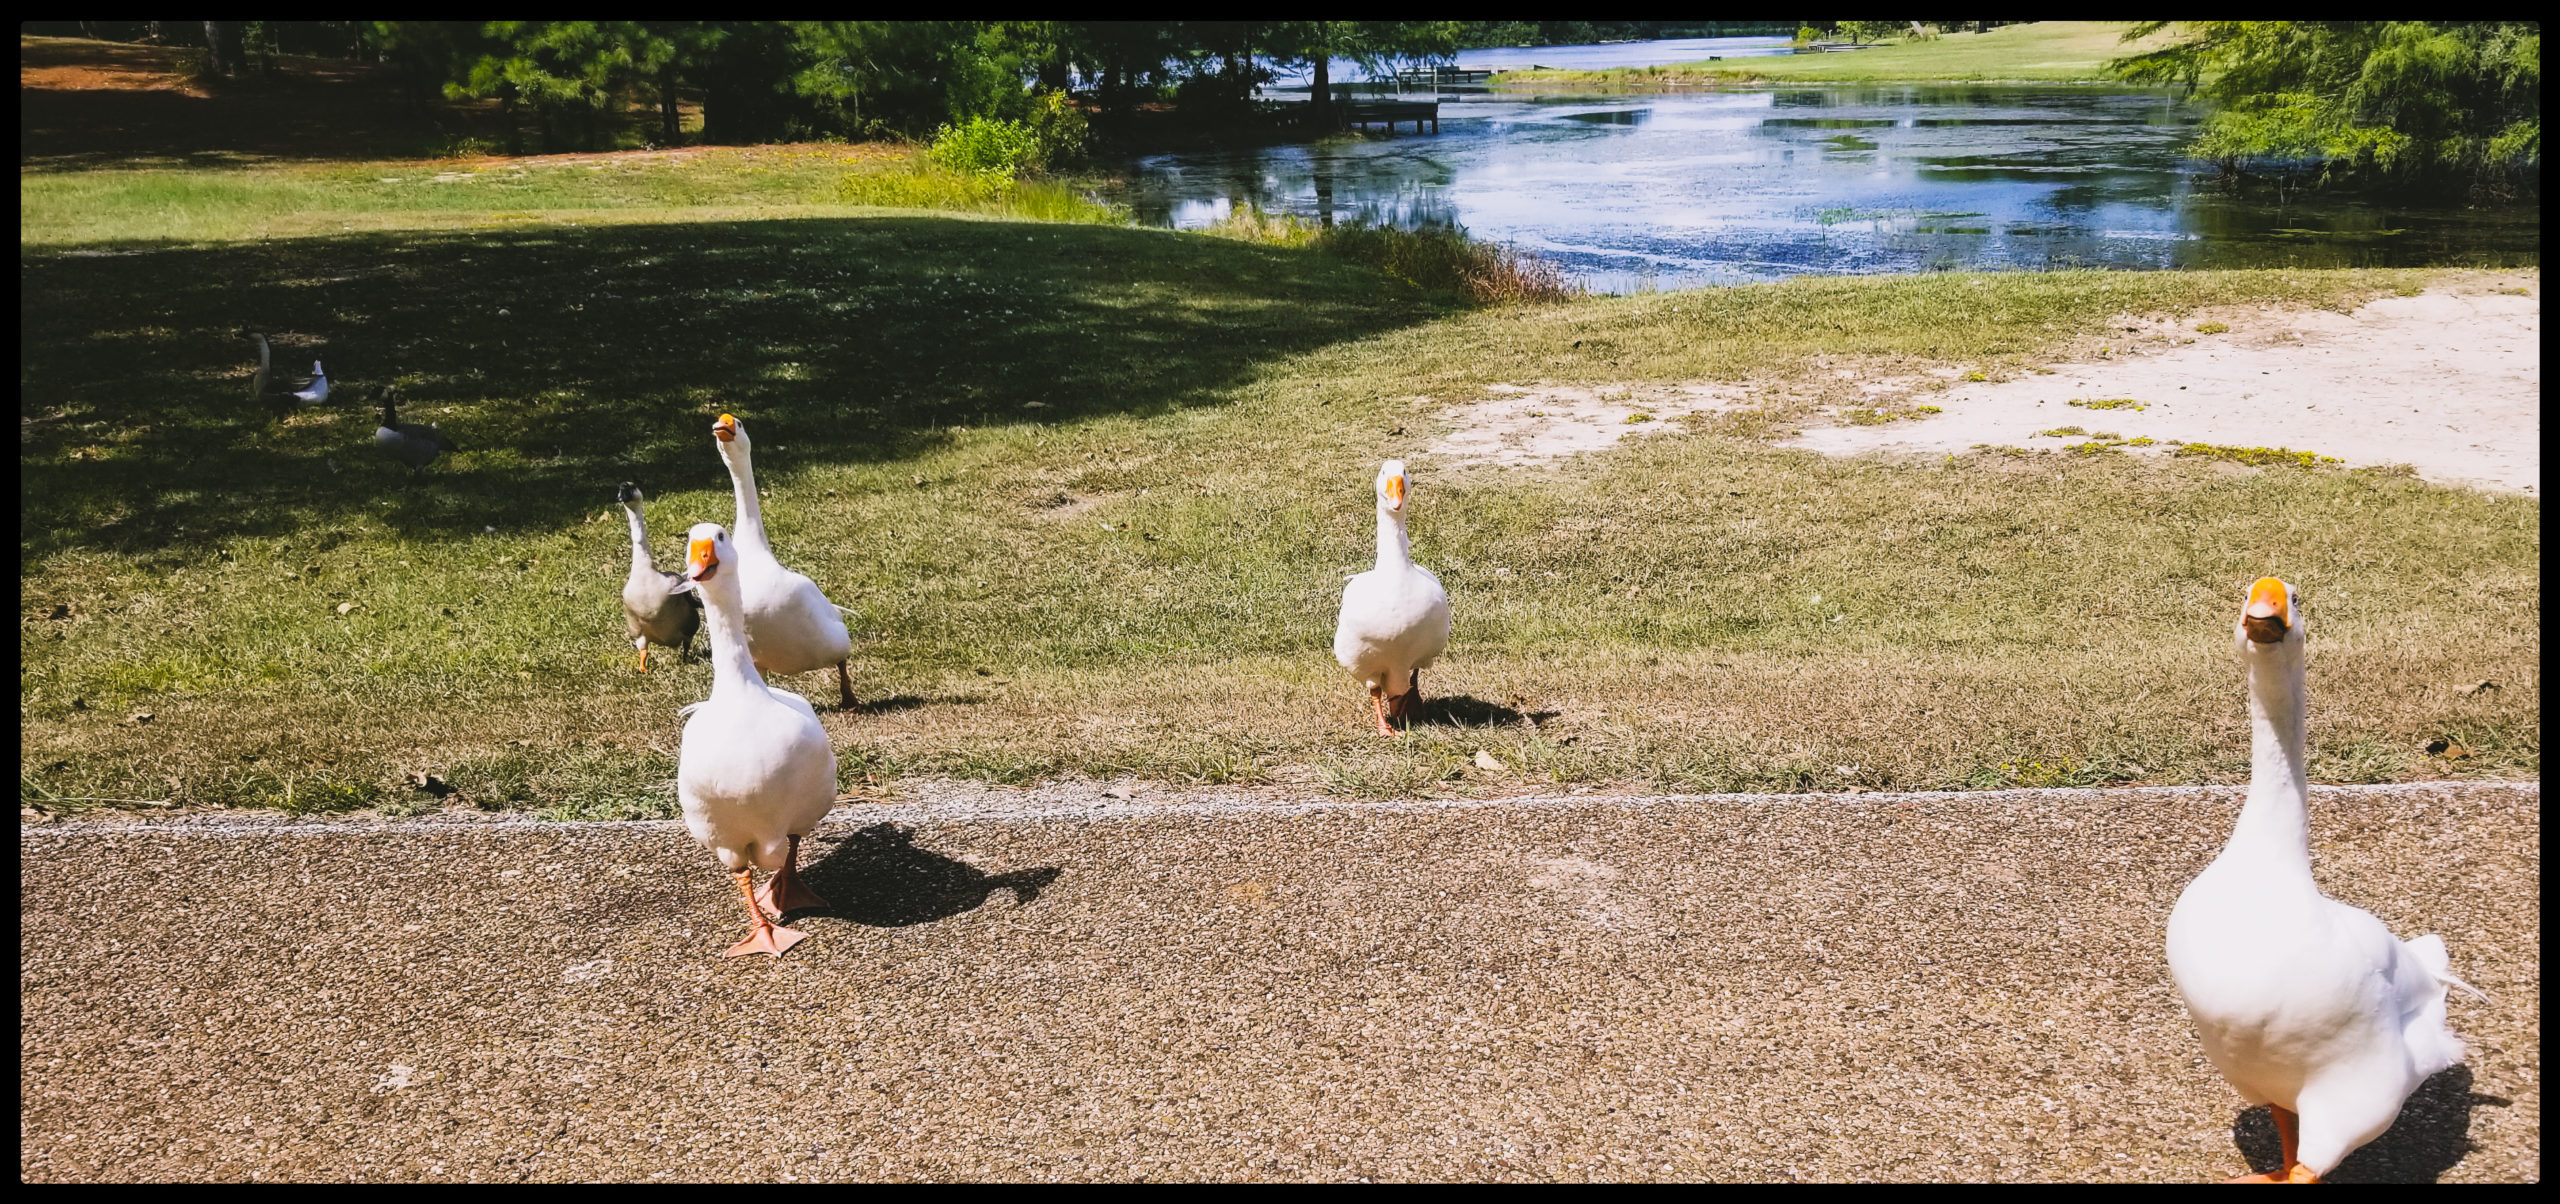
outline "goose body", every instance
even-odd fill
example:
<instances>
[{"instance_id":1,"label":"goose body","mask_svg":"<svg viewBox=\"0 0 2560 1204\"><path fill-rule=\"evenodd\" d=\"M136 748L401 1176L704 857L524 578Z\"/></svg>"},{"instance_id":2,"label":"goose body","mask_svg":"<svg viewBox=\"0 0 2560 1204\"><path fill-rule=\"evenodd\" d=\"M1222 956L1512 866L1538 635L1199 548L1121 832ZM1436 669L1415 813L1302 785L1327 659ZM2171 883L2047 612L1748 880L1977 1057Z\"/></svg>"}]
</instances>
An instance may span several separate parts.
<instances>
[{"instance_id":1,"label":"goose body","mask_svg":"<svg viewBox=\"0 0 2560 1204\"><path fill-rule=\"evenodd\" d=\"M718 449L732 477L737 513L736 545L748 643L757 667L769 674L792 674L836 666L843 707L855 704L849 681L850 640L841 613L809 578L783 566L773 552L766 534L751 458L751 441L735 417L723 413L713 427Z\"/></svg>"},{"instance_id":2,"label":"goose body","mask_svg":"<svg viewBox=\"0 0 2560 1204\"><path fill-rule=\"evenodd\" d=\"M1408 481L1402 461L1392 460L1384 463L1377 480L1378 554L1377 567L1346 582L1333 648L1338 662L1369 690L1380 734L1393 736L1389 716L1411 719L1420 713L1419 670L1431 665L1446 648L1452 629L1450 601L1437 576L1412 561L1406 524Z\"/></svg>"},{"instance_id":3,"label":"goose body","mask_svg":"<svg viewBox=\"0 0 2560 1204\"><path fill-rule=\"evenodd\" d=\"M2270 577L2254 586L2238 634L2249 682L2254 764L2247 802L2222 853L2182 893L2167 926L2167 963L2209 1059L2246 1100L2273 1108L2287 1165L2272 1178L2316 1179L2391 1126L2407 1097L2428 1077L2461 1061L2465 1047L2445 1023L2448 987L2472 989L2451 974L2445 944L2434 934L2400 941L2371 913L2323 895L2311 874L2304 760L2304 631L2288 585Z\"/></svg>"},{"instance_id":4,"label":"goose body","mask_svg":"<svg viewBox=\"0 0 2560 1204\"><path fill-rule=\"evenodd\" d=\"M432 424L403 423L397 420L396 405L391 388L385 388L380 407L380 422L374 435L374 443L385 455L416 470L424 469L445 452L460 451L459 447Z\"/></svg>"},{"instance_id":5,"label":"goose body","mask_svg":"<svg viewBox=\"0 0 2560 1204\"><path fill-rule=\"evenodd\" d=\"M750 935L727 951L727 956L758 952L779 956L806 934L775 926L766 916L825 903L799 881L795 865L798 845L834 805L836 783L835 760L826 734L809 703L795 693L766 685L748 651L737 549L725 529L706 523L691 528L687 569L674 588L690 587L702 596L715 678L710 698L689 708L679 753L678 795L688 830L735 877L750 916ZM754 890L751 871L761 868L774 874L764 893Z\"/></svg>"},{"instance_id":6,"label":"goose body","mask_svg":"<svg viewBox=\"0 0 2560 1204\"><path fill-rule=\"evenodd\" d=\"M258 348L258 363L252 378L252 400L262 402L266 400L271 376L271 348L267 337L260 333L253 333L252 337Z\"/></svg>"},{"instance_id":7,"label":"goose body","mask_svg":"<svg viewBox=\"0 0 2560 1204\"><path fill-rule=\"evenodd\" d=\"M622 483L617 497L626 512L632 543L632 562L621 594L627 631L639 655L639 669L645 673L648 646L653 643L681 650L688 646L701 624L701 607L698 595L682 587L684 574L656 569L648 544L643 508L645 496L635 483Z\"/></svg>"},{"instance_id":8,"label":"goose body","mask_svg":"<svg viewBox=\"0 0 2560 1204\"><path fill-rule=\"evenodd\" d=\"M320 361L315 360L312 380L304 389L296 391L291 395L296 401L304 405L315 405L323 403L329 398L330 386Z\"/></svg>"}]
</instances>

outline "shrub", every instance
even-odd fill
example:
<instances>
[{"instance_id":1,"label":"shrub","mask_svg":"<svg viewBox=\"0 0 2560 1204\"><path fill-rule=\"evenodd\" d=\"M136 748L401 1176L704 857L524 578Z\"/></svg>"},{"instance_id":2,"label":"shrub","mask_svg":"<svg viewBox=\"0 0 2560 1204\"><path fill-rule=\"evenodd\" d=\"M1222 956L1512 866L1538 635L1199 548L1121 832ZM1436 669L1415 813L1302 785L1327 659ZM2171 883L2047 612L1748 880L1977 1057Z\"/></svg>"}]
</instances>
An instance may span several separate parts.
<instances>
[{"instance_id":1,"label":"shrub","mask_svg":"<svg viewBox=\"0 0 2560 1204\"><path fill-rule=\"evenodd\" d=\"M1021 122L975 117L958 126L944 125L937 131L928 153L933 163L949 171L1006 181L1041 167L1039 143L1030 127Z\"/></svg>"},{"instance_id":2,"label":"shrub","mask_svg":"<svg viewBox=\"0 0 2560 1204\"><path fill-rule=\"evenodd\" d=\"M1556 265L1515 248L1480 242L1451 227L1429 227L1413 230L1352 224L1328 228L1317 237L1317 245L1328 252L1378 268L1386 274L1427 289L1451 292L1478 305L1563 301L1581 293Z\"/></svg>"},{"instance_id":3,"label":"shrub","mask_svg":"<svg viewBox=\"0 0 2560 1204\"><path fill-rule=\"evenodd\" d=\"M1807 25L1800 27L1794 36L1794 43L1798 45L1806 45L1819 41L1822 36L1822 31L1815 27Z\"/></svg>"}]
</instances>

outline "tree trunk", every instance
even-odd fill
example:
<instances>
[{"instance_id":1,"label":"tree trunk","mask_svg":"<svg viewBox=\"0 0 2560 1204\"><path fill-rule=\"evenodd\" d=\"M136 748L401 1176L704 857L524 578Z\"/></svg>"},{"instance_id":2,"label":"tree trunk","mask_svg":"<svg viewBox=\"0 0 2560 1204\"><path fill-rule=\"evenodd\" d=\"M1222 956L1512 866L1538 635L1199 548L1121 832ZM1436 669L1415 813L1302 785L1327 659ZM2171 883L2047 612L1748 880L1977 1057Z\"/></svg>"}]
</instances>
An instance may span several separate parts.
<instances>
[{"instance_id":1,"label":"tree trunk","mask_svg":"<svg viewBox=\"0 0 2560 1204\"><path fill-rule=\"evenodd\" d=\"M520 156L522 152L521 130L517 119L515 91L511 84L501 84L500 94L502 118L505 131L506 153L510 156Z\"/></svg>"},{"instance_id":2,"label":"tree trunk","mask_svg":"<svg viewBox=\"0 0 2560 1204\"><path fill-rule=\"evenodd\" d=\"M225 55L225 27L227 23L208 20L203 23L209 54L209 68L214 75L229 75L232 65Z\"/></svg>"},{"instance_id":3,"label":"tree trunk","mask_svg":"<svg viewBox=\"0 0 2560 1204\"><path fill-rule=\"evenodd\" d=\"M1330 93L1330 56L1324 48L1318 48L1313 55L1313 86L1311 119L1319 132L1329 132L1335 125L1333 100Z\"/></svg>"},{"instance_id":4,"label":"tree trunk","mask_svg":"<svg viewBox=\"0 0 2560 1204\"><path fill-rule=\"evenodd\" d=\"M675 147L680 138L680 118L677 89L677 68L671 59L659 72L658 83L662 123L662 146Z\"/></svg>"}]
</instances>

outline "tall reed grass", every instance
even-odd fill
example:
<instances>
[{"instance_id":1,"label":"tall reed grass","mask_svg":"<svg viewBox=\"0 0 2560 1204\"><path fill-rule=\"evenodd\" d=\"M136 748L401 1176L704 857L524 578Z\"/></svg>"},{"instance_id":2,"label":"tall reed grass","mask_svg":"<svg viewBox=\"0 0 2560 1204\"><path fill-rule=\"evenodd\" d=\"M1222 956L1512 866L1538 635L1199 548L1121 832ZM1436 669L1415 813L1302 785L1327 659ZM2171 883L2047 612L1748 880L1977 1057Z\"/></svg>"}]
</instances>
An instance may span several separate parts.
<instances>
[{"instance_id":1,"label":"tall reed grass","mask_svg":"<svg viewBox=\"0 0 2560 1204\"><path fill-rule=\"evenodd\" d=\"M1461 230L1448 227L1401 228L1352 224L1323 227L1293 215L1274 215L1248 205L1235 208L1224 220L1201 231L1210 235L1283 246L1308 246L1368 266L1420 288L1453 294L1476 306L1558 302L1578 297L1586 291L1554 264L1519 248L1476 240Z\"/></svg>"}]
</instances>

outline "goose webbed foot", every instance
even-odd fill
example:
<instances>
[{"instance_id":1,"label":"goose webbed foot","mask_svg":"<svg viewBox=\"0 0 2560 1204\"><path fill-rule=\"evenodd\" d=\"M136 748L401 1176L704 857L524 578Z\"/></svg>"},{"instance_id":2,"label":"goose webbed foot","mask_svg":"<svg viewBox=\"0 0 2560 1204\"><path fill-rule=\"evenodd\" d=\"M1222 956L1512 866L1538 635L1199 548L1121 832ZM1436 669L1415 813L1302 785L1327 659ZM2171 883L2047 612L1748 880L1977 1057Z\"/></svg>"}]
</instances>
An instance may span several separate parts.
<instances>
[{"instance_id":1,"label":"goose webbed foot","mask_svg":"<svg viewBox=\"0 0 2560 1204\"><path fill-rule=\"evenodd\" d=\"M790 851L783 868L771 877L764 888L756 893L755 898L763 913L768 913L777 919L792 913L829 907L830 902L807 884L797 871L797 854L802 837L794 835L789 837Z\"/></svg>"},{"instance_id":2,"label":"goose webbed foot","mask_svg":"<svg viewBox=\"0 0 2560 1204\"><path fill-rule=\"evenodd\" d=\"M2317 1175L2297 1159L2299 1130L2297 1114L2285 1108L2270 1105L2270 1115L2279 1136L2282 1164L2278 1170L2240 1176L2224 1181L2228 1183L2316 1183L2320 1181Z\"/></svg>"},{"instance_id":3,"label":"goose webbed foot","mask_svg":"<svg viewBox=\"0 0 2560 1204\"><path fill-rule=\"evenodd\" d=\"M748 935L725 951L723 957L734 957L757 953L767 954L778 958L806 937L807 933L777 925L768 919L758 904L750 870L743 869L736 872L735 877L750 916L751 929Z\"/></svg>"}]
</instances>

